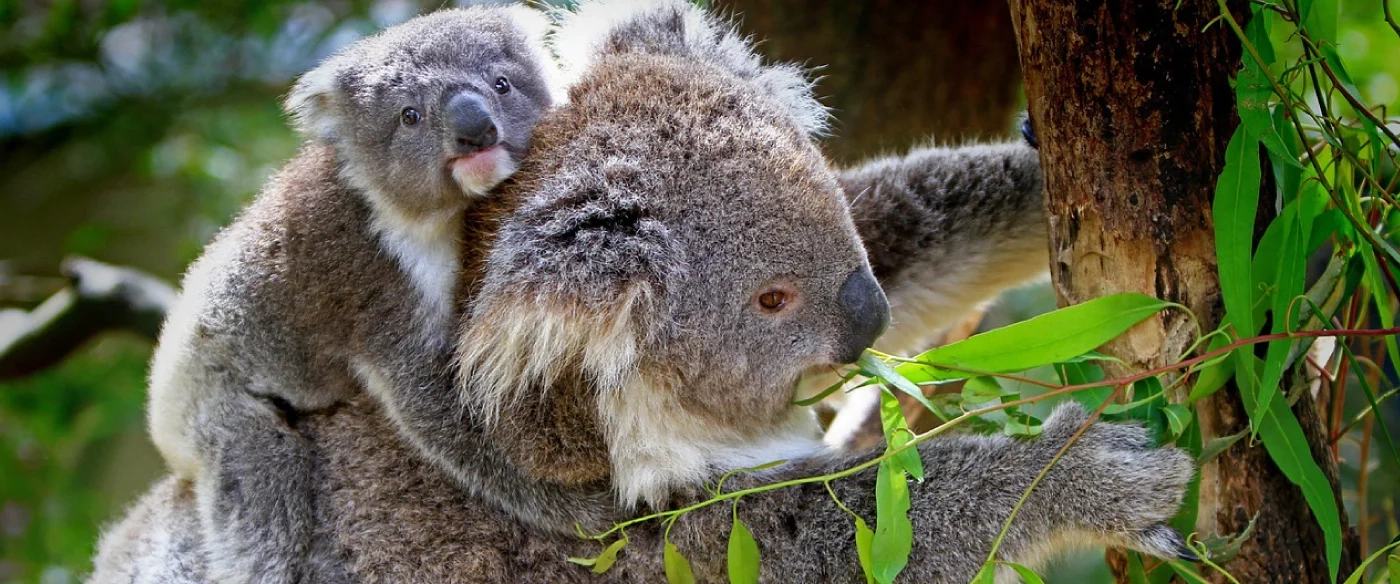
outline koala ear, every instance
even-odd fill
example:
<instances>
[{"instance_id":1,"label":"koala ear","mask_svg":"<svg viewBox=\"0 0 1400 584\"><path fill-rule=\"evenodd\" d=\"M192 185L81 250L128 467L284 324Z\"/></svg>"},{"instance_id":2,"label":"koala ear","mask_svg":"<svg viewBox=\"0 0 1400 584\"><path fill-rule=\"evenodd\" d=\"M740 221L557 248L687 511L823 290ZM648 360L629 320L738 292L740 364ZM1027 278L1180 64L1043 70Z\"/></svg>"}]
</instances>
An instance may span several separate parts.
<instances>
[{"instance_id":1,"label":"koala ear","mask_svg":"<svg viewBox=\"0 0 1400 584\"><path fill-rule=\"evenodd\" d=\"M552 30L552 22L549 15L543 11L524 4L514 4L505 8L505 12L514 26L524 33L528 49L534 53L534 61L540 65L540 73L550 91L552 104L557 105L567 103L568 95L556 60L548 47L548 39Z\"/></svg>"},{"instance_id":2,"label":"koala ear","mask_svg":"<svg viewBox=\"0 0 1400 584\"><path fill-rule=\"evenodd\" d=\"M484 414L489 424L530 391L545 391L564 375L579 375L599 391L617 391L636 373L638 352L662 320L664 290L684 268L684 258L668 227L652 211L643 193L656 192L655 173L644 173L638 164L613 159L594 163L533 184L532 195L500 226L459 347L462 381L469 407Z\"/></svg>"},{"instance_id":3,"label":"koala ear","mask_svg":"<svg viewBox=\"0 0 1400 584\"><path fill-rule=\"evenodd\" d=\"M792 64L764 64L749 39L739 34L732 24L684 0L595 0L582 2L575 12L562 14L553 37L554 52L559 56L567 84L576 83L598 59L604 55L633 53L682 56L715 65L750 83L782 104L796 124L809 134L820 135L827 131L828 111L812 94L813 82L802 68Z\"/></svg>"},{"instance_id":4,"label":"koala ear","mask_svg":"<svg viewBox=\"0 0 1400 584\"><path fill-rule=\"evenodd\" d=\"M338 82L339 67L336 59L332 58L304 74L296 82L284 101L284 109L290 117L294 128L308 138L322 140L331 140L336 137L337 129L336 120L337 99L341 92Z\"/></svg>"}]
</instances>

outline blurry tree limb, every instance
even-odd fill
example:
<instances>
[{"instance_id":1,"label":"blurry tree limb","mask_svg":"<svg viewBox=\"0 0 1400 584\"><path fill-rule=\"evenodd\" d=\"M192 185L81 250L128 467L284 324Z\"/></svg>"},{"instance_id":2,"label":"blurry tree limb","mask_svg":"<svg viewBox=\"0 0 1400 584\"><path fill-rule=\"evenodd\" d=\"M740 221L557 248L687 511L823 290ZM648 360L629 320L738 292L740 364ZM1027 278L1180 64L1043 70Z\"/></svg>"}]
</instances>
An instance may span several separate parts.
<instances>
[{"instance_id":1,"label":"blurry tree limb","mask_svg":"<svg viewBox=\"0 0 1400 584\"><path fill-rule=\"evenodd\" d=\"M55 365L99 333L117 330L130 330L154 340L157 336L166 313L176 298L175 288L157 278L133 269L106 264L77 256L64 260L61 271L70 284L51 296L32 310L8 310L0 313L0 380L22 377Z\"/></svg>"},{"instance_id":2,"label":"blurry tree limb","mask_svg":"<svg viewBox=\"0 0 1400 584\"><path fill-rule=\"evenodd\" d=\"M931 140L954 144L973 139L993 139L1008 136L1019 101L1020 74L1016 42L1006 1L967 2L960 0L929 0L917 3L898 0L718 0L714 5L737 14L742 30L760 40L759 49L774 60L797 62L817 69L817 93L834 112L833 137L824 141L824 150L839 163L849 163L872 156L897 151Z\"/></svg>"}]
</instances>

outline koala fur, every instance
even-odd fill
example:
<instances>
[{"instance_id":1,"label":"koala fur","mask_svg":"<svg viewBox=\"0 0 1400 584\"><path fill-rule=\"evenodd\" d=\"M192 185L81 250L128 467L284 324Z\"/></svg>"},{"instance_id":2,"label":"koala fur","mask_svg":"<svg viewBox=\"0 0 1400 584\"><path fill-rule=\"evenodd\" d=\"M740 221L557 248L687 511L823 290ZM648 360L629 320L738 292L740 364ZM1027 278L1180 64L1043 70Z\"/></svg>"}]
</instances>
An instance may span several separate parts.
<instances>
[{"instance_id":1,"label":"koala fur","mask_svg":"<svg viewBox=\"0 0 1400 584\"><path fill-rule=\"evenodd\" d=\"M392 391L413 391L432 384L452 388L451 361L464 210L517 169L539 115L558 100L558 72L543 43L548 22L542 13L524 7L447 10L417 18L350 46L299 79L286 104L308 142L235 222L218 236L187 274L181 299L166 323L152 367L150 425L154 441L178 478L193 480L211 579L220 582L291 582L311 578L309 527L315 523L310 446L296 428L297 417L343 400L350 379L390 379Z\"/></svg>"},{"instance_id":2,"label":"koala fur","mask_svg":"<svg viewBox=\"0 0 1400 584\"><path fill-rule=\"evenodd\" d=\"M731 28L682 0L622 1L587 4L560 24L555 40L570 66L570 103L548 112L538 124L531 153L512 183L468 212L462 288L465 305L458 341L458 387L428 384L397 392L390 377L343 377L335 387L366 386L369 393L294 421L309 446L305 481L315 489L311 544L320 582L657 582L663 577L664 525L635 525L620 561L602 577L562 560L597 554L599 546L576 536L648 510L674 508L708 498L704 488L731 470L782 459L783 465L726 481L727 490L831 472L868 460L877 452L840 453L823 446L812 410L791 405L801 378L854 359L893 315L892 335L989 296L1001 282L1022 282L1044 271L1042 191L1035 153L1024 144L923 150L840 173L830 169L811 140L820 109L796 69L763 66ZM1155 448L1141 426L1094 423L1032 492L999 550L999 558L1035 567L1059 549L1109 543L1164 556L1179 553L1180 536L1163 524L1175 513L1194 470L1189 456L1174 448ZM914 550L903 577L912 582L967 582L983 562L1002 523L1030 482L1089 418L1077 405L1058 408L1036 440L974 435L942 437L919 445L927 480L911 487ZM817 483L743 497L737 510L761 546L763 581L862 582L851 519ZM201 583L209 544L180 530L192 513L188 478L164 480L102 540L93 582ZM685 515L669 533L702 582L723 580L731 507L721 503ZM873 524L875 469L830 484L846 507Z\"/></svg>"}]
</instances>

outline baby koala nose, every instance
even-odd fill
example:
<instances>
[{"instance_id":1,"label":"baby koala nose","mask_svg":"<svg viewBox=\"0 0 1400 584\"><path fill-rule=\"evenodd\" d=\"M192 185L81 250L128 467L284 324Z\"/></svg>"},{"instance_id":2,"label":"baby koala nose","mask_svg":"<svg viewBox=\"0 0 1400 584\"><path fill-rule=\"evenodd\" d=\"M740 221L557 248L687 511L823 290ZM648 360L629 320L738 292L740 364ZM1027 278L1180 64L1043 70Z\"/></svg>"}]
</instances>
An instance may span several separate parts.
<instances>
[{"instance_id":1,"label":"baby koala nose","mask_svg":"<svg viewBox=\"0 0 1400 584\"><path fill-rule=\"evenodd\" d=\"M867 266L863 266L850 274L839 290L839 303L847 320L847 329L837 349L835 360L840 363L852 363L858 360L862 352L871 346L874 342L888 327L890 319L889 306L885 295Z\"/></svg>"},{"instance_id":2,"label":"baby koala nose","mask_svg":"<svg viewBox=\"0 0 1400 584\"><path fill-rule=\"evenodd\" d=\"M493 120L488 105L481 97L470 91L461 91L452 96L446 104L445 111L450 131L454 134L456 152L463 154L469 154L489 148L498 142L498 130Z\"/></svg>"}]
</instances>

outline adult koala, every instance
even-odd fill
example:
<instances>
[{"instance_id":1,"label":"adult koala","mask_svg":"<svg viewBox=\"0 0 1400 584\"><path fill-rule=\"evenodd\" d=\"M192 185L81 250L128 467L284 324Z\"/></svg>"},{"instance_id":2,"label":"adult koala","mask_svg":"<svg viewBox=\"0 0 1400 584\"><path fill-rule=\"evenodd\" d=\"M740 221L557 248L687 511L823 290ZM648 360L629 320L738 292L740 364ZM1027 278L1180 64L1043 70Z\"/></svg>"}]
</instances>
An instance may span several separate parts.
<instances>
[{"instance_id":1,"label":"adult koala","mask_svg":"<svg viewBox=\"0 0 1400 584\"><path fill-rule=\"evenodd\" d=\"M589 4L561 24L558 49L576 74L568 104L540 120L531 157L501 195L475 209L467 224L489 226L467 237L464 287L469 306L461 337L462 395L386 391L368 378L366 395L330 413L302 417L298 427L319 450L315 582L656 582L662 578L663 525L630 527L626 555L603 577L562 560L598 552L598 546L575 536L650 509L675 508L707 497L703 488L727 471L783 458L784 465L724 482L731 490L848 468L875 454L839 454L823 447L812 412L790 405L799 377L855 358L885 326L887 289L895 326L926 326L1044 269L1041 185L1035 152L1021 144L925 150L840 173L830 170L810 138L825 117L799 71L761 64L748 44L722 24L681 0ZM1061 547L1093 543L1120 545L1163 556L1179 553L1181 537L1163 524L1179 505L1193 467L1186 453L1152 447L1142 427L1098 423L1085 432L1026 500L1000 547L999 558L1035 567ZM1048 419L1041 437L1025 442L999 436L955 436L920 444L927 479L911 490L914 549L904 577L915 582L965 582L975 574L1021 493L1088 417L1078 406L1065 406ZM760 543L765 581L861 581L852 520L819 485L808 484L743 497L736 510ZM167 478L150 492L102 542L94 582L206 582L189 485ZM690 558L698 581L723 579L731 507L715 504L687 514L669 530L669 540ZM850 511L874 519L874 469L830 484Z\"/></svg>"}]
</instances>

